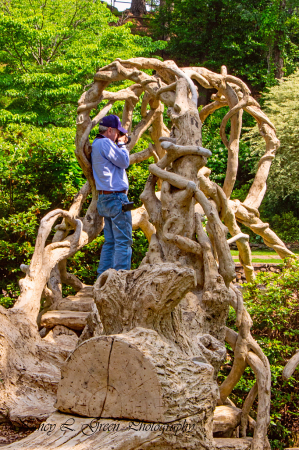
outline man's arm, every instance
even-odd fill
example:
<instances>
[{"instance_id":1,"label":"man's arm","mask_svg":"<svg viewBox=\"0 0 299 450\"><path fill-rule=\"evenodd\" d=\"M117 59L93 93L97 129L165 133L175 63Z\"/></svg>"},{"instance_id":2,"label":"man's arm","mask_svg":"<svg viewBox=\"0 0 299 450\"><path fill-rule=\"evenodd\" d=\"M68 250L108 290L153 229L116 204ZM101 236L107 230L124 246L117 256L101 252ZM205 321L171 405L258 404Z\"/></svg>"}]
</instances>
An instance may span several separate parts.
<instances>
[{"instance_id":1,"label":"man's arm","mask_svg":"<svg viewBox=\"0 0 299 450\"><path fill-rule=\"evenodd\" d=\"M116 166L120 168L126 169L129 165L129 153L125 146L126 145L121 145L121 147L119 147L115 144L109 139L105 139L103 140L102 141L102 148L103 156L111 162Z\"/></svg>"}]
</instances>

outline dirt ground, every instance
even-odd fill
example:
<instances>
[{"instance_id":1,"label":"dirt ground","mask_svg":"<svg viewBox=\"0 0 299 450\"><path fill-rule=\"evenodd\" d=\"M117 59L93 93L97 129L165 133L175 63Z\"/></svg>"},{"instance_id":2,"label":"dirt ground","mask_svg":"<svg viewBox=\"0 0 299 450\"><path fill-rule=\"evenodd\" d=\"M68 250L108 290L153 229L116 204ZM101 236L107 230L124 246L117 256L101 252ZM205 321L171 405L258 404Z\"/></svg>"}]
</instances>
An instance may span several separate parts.
<instances>
[{"instance_id":1,"label":"dirt ground","mask_svg":"<svg viewBox=\"0 0 299 450\"><path fill-rule=\"evenodd\" d=\"M28 435L35 431L34 429L20 429L13 426L9 423L0 423L0 447L7 445L24 438Z\"/></svg>"}]
</instances>

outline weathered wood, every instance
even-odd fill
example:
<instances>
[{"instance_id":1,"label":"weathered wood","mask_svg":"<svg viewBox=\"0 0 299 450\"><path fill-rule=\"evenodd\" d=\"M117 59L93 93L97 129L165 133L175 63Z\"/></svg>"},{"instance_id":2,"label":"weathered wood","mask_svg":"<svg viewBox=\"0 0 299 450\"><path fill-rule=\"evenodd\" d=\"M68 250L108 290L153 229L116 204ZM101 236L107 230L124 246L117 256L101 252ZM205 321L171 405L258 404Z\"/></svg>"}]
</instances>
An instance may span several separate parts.
<instances>
[{"instance_id":1,"label":"weathered wood","mask_svg":"<svg viewBox=\"0 0 299 450\"><path fill-rule=\"evenodd\" d=\"M147 443L136 440L136 435L120 443L122 449L151 448L212 448L212 416L218 390L216 379L217 373L225 358L224 339L228 340L235 352L235 360L230 374L220 388L219 404L223 403L242 375L247 364L251 364L257 379L259 405L251 450L266 450L268 446L266 435L269 418L270 390L270 371L268 362L250 334L251 320L244 307L241 293L229 286L235 274L226 234L228 229L237 241L247 278L253 276L249 247L237 224L237 220L261 235L279 254L286 255L290 253L268 226L260 221L257 209L264 195L267 174L278 143L273 126L261 111L244 82L228 74L224 65L219 75L202 68L180 68L172 61L163 62L153 58L135 58L127 61L117 60L98 71L90 88L79 100L76 141L76 157L88 181L78 194L69 211L56 210L47 214L41 223L34 253L30 266L21 266L26 276L21 282L21 295L13 309L0 317L0 343L4 349L3 384L0 388L2 415L8 410L10 416L23 421L26 408L53 408L60 368L66 357L74 350L64 367L57 403L62 410L83 414L169 422L185 416L198 426L192 437L182 434L179 439L147 436ZM133 271L106 271L95 284L95 295L102 325L94 308L91 289L67 271L66 259L97 236L104 224L97 211L97 192L90 162L91 146L88 137L91 130L110 109L115 100L126 101L123 122L130 128L134 109L142 95L141 120L132 132L130 150L147 129L151 135L155 145L130 159L133 163L153 154L155 162L148 167L151 173L141 198L145 206L134 213L134 226L142 228L150 241L148 252L140 267ZM267 143L267 153L262 159L249 195L244 203L228 200L237 175L238 150L242 113L244 109L254 116ZM212 152L202 148L201 121L211 112L224 105L230 108L223 120L220 132L229 154L224 191L209 180L205 165ZM196 90L192 77L207 89L216 88L215 103L198 112ZM36 322L42 294L46 299L46 307L52 310L42 314L41 322L45 329L53 328L42 341L37 331ZM224 328L230 304L235 309L238 334ZM118 92L104 91L110 83L127 80L136 83ZM79 292L76 296L62 299L62 283L70 284ZM246 434L246 420L253 395L245 403L242 435ZM90 114L104 98L108 103L92 120ZM61 218L52 243L45 245L56 220ZM91 191L91 200L84 218L80 217L82 206ZM171 133L163 124L164 104L171 122ZM62 326L84 331L80 339ZM225 125L231 120L231 133L229 139L225 136ZM40 412L32 419L28 411L28 420L41 420ZM202 224L203 214L209 220L205 229ZM156 184L161 190L160 197L156 195ZM146 70L156 71L150 76Z\"/></svg>"},{"instance_id":2,"label":"weathered wood","mask_svg":"<svg viewBox=\"0 0 299 450\"><path fill-rule=\"evenodd\" d=\"M57 325L62 325L74 330L83 330L86 324L87 317L90 312L72 311L49 311L43 315L41 319L41 326L48 328L52 328Z\"/></svg>"},{"instance_id":3,"label":"weathered wood","mask_svg":"<svg viewBox=\"0 0 299 450\"><path fill-rule=\"evenodd\" d=\"M83 297L69 296L61 300L51 307L49 311L53 310L64 311L90 312L93 311L94 302L93 298L87 297Z\"/></svg>"},{"instance_id":4,"label":"weathered wood","mask_svg":"<svg viewBox=\"0 0 299 450\"><path fill-rule=\"evenodd\" d=\"M197 425L201 422L203 415L188 417L182 420L166 424L125 421L108 419L86 418L56 412L50 416L46 422L42 424L38 430L20 441L1 447L5 450L55 450L59 447L63 450L69 449L80 450L138 450L179 450L183 448L187 450L199 450L214 449L213 439L206 435L203 442L203 436L198 430ZM238 450L248 450L244 447L239 447Z\"/></svg>"},{"instance_id":5,"label":"weathered wood","mask_svg":"<svg viewBox=\"0 0 299 450\"><path fill-rule=\"evenodd\" d=\"M287 380L287 379L291 377L299 364L299 351L298 349L294 356L289 360L284 369L282 375L283 379Z\"/></svg>"},{"instance_id":6,"label":"weathered wood","mask_svg":"<svg viewBox=\"0 0 299 450\"><path fill-rule=\"evenodd\" d=\"M155 331L141 328L136 328L130 332L110 337L105 336L93 338L80 345L70 357L62 370L62 378L58 389L56 406L60 411L79 414L87 417L118 418L155 422L169 422L200 413L202 411L210 412L210 407L216 399L216 387L213 380L213 367L206 363L194 362L189 359L173 345L162 340ZM201 398L200 403L196 402L196 398Z\"/></svg>"},{"instance_id":7,"label":"weathered wood","mask_svg":"<svg viewBox=\"0 0 299 450\"><path fill-rule=\"evenodd\" d=\"M90 312L95 310L95 306L93 298L93 286L88 286L82 284L81 282L82 286L75 295L70 295L65 298L62 298L62 295L59 297L53 299L50 306L45 312L49 311L62 310L69 311Z\"/></svg>"},{"instance_id":8,"label":"weathered wood","mask_svg":"<svg viewBox=\"0 0 299 450\"><path fill-rule=\"evenodd\" d=\"M128 331L137 326L152 328L159 330L161 327L161 322L176 306L186 293L196 286L196 280L194 270L186 267L180 267L172 263L165 263L158 265L152 265L146 264L141 266L137 269L130 271L116 271L113 269L109 269L100 276L94 286L94 296L104 329L104 335L117 334Z\"/></svg>"},{"instance_id":9,"label":"weathered wood","mask_svg":"<svg viewBox=\"0 0 299 450\"><path fill-rule=\"evenodd\" d=\"M246 438L215 438L214 441L216 449L217 450L250 450L251 448L252 442L252 438L248 437Z\"/></svg>"},{"instance_id":10,"label":"weathered wood","mask_svg":"<svg viewBox=\"0 0 299 450\"><path fill-rule=\"evenodd\" d=\"M76 347L78 341L78 337L76 333L72 330L68 328L61 325L56 325L45 337L43 340L50 343L55 345L62 349L67 349L65 350L73 351Z\"/></svg>"},{"instance_id":11,"label":"weathered wood","mask_svg":"<svg viewBox=\"0 0 299 450\"><path fill-rule=\"evenodd\" d=\"M0 376L2 381L0 385L0 416L8 419L18 426L24 426L35 427L49 415L53 412L53 406L55 402L58 383L60 379L60 368L73 348L61 348L54 343L47 342L40 337L37 327L33 325L26 314L19 311L9 310L0 307L0 333L1 365Z\"/></svg>"},{"instance_id":12,"label":"weathered wood","mask_svg":"<svg viewBox=\"0 0 299 450\"><path fill-rule=\"evenodd\" d=\"M214 412L213 421L213 434L217 433L217 436L220 436L220 434L225 437L225 436L230 437L233 431L238 427L240 423L241 415L242 410L235 407L222 405L217 407Z\"/></svg>"}]
</instances>

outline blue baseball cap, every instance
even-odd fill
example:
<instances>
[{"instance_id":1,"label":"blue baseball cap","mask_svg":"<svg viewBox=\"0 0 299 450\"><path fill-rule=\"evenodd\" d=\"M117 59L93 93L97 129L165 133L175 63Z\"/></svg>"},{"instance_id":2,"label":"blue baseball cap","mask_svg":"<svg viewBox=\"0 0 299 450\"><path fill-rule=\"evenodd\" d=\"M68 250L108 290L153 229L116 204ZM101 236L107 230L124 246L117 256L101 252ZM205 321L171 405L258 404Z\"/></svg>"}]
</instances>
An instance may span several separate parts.
<instances>
[{"instance_id":1,"label":"blue baseball cap","mask_svg":"<svg viewBox=\"0 0 299 450\"><path fill-rule=\"evenodd\" d=\"M129 132L121 126L121 122L118 116L114 115L107 115L109 116L105 116L100 122L100 125L107 127L110 127L118 129L121 133L126 134Z\"/></svg>"}]
</instances>

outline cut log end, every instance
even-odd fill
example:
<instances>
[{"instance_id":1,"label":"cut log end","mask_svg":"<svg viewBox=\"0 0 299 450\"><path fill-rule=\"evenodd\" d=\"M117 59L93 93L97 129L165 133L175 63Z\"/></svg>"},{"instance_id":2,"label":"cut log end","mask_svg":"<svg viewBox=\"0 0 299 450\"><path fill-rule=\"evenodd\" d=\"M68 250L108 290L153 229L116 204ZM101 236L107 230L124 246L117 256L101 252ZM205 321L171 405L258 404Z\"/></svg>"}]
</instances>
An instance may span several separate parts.
<instances>
[{"instance_id":1,"label":"cut log end","mask_svg":"<svg viewBox=\"0 0 299 450\"><path fill-rule=\"evenodd\" d=\"M93 338L81 344L68 359L62 370L62 379L58 388L56 406L60 411L90 417L117 418L164 423L200 413L207 408L210 415L210 404L216 401L216 388L213 378L214 368L209 364L197 364L181 352L174 346L162 340L155 331L141 328L136 328L129 333L115 336L102 336Z\"/></svg>"},{"instance_id":2,"label":"cut log end","mask_svg":"<svg viewBox=\"0 0 299 450\"><path fill-rule=\"evenodd\" d=\"M100 337L91 339L80 345L70 358L62 372L62 379L58 389L57 402L56 407L63 412L75 413L83 416L90 417L122 418L152 421L161 421L163 414L163 409L161 393L161 386L151 362L134 346L111 337Z\"/></svg>"}]
</instances>

